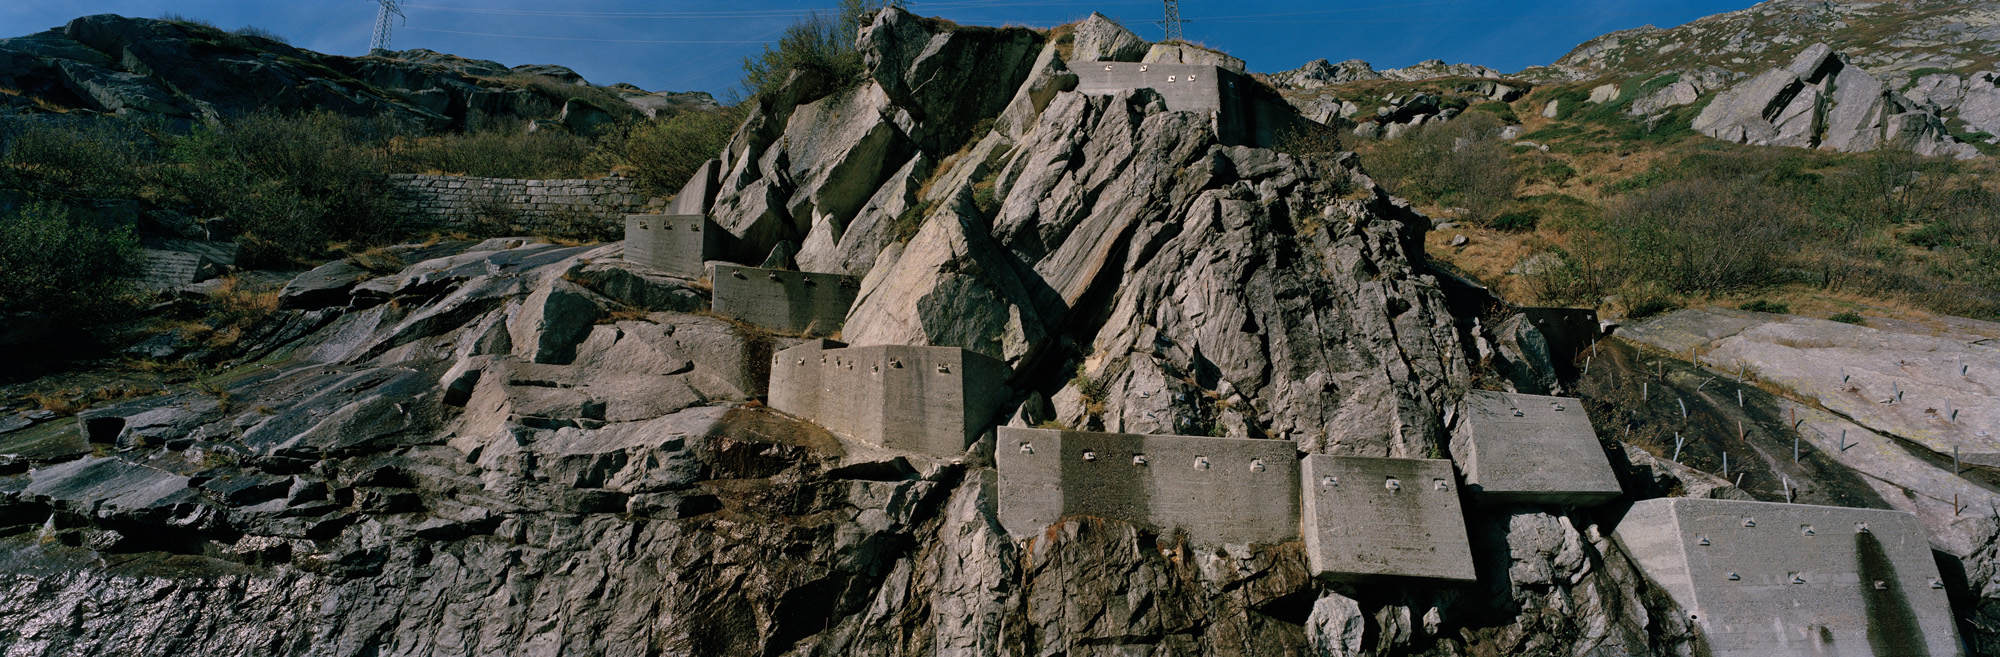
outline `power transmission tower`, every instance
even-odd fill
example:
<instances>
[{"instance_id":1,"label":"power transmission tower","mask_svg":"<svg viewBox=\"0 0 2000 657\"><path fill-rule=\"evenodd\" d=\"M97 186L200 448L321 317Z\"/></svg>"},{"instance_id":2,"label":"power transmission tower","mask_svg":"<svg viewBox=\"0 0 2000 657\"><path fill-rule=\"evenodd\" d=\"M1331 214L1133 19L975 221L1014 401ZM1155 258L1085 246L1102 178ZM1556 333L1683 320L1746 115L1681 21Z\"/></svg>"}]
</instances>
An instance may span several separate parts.
<instances>
[{"instance_id":1,"label":"power transmission tower","mask_svg":"<svg viewBox=\"0 0 2000 657\"><path fill-rule=\"evenodd\" d=\"M1169 42L1185 41L1184 39L1179 11L1179 0L1165 0L1165 15L1164 26L1166 35L1165 40Z\"/></svg>"},{"instance_id":2,"label":"power transmission tower","mask_svg":"<svg viewBox=\"0 0 2000 657\"><path fill-rule=\"evenodd\" d=\"M404 16L398 5L401 0L378 0L380 5L370 49L371 53L380 50L388 50L391 42L391 31L392 27L391 16L403 17Z\"/></svg>"}]
</instances>

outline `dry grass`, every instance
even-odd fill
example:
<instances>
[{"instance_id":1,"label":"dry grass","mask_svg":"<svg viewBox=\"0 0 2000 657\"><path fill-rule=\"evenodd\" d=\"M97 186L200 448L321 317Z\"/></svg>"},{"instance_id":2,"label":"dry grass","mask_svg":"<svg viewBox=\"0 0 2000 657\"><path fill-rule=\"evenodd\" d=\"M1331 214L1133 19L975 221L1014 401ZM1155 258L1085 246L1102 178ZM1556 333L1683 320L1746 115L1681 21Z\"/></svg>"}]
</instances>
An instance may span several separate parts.
<instances>
[{"instance_id":1,"label":"dry grass","mask_svg":"<svg viewBox=\"0 0 2000 657\"><path fill-rule=\"evenodd\" d=\"M24 396L43 410L54 412L62 416L72 416L95 405L105 402L150 396L161 393L162 389L121 385L96 388L92 390L73 388L31 392Z\"/></svg>"},{"instance_id":2,"label":"dry grass","mask_svg":"<svg viewBox=\"0 0 2000 657\"><path fill-rule=\"evenodd\" d=\"M348 253L345 259L351 264L378 275L401 272L407 265L396 252L391 251L389 247L375 247L356 252L352 252L353 246L341 243L329 244L329 250L338 253Z\"/></svg>"}]
</instances>

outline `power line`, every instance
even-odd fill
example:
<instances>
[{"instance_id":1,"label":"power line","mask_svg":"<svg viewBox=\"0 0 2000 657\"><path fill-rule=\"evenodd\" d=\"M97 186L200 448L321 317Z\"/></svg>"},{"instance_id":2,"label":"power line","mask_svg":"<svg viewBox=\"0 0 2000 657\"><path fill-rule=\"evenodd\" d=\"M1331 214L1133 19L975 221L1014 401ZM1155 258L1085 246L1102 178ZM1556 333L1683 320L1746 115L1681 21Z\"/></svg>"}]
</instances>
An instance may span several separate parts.
<instances>
[{"instance_id":1,"label":"power line","mask_svg":"<svg viewBox=\"0 0 2000 657\"><path fill-rule=\"evenodd\" d=\"M607 39L504 34L456 31L426 28L407 28L420 31L477 36L545 40L556 40L616 43L688 44L767 44L769 40L653 40Z\"/></svg>"}]
</instances>

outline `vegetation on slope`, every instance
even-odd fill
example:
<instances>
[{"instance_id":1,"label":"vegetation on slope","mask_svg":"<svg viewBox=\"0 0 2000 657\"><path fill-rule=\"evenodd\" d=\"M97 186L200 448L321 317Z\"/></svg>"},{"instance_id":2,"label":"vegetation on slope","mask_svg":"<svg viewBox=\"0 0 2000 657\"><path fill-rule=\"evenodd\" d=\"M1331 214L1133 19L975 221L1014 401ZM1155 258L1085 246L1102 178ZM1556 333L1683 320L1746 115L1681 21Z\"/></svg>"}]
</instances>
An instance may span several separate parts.
<instances>
[{"instance_id":1,"label":"vegetation on slope","mask_svg":"<svg viewBox=\"0 0 2000 657\"><path fill-rule=\"evenodd\" d=\"M1588 84L1545 87L1507 107L1525 122L1517 142L1499 140L1497 112L1475 113L1409 133L1400 139L1360 143L1364 164L1391 192L1412 199L1440 220L1459 225L1432 235L1432 253L1492 285L1515 302L1591 306L1635 316L1689 304L1778 298L1819 316L1870 305L2000 320L2000 200L1992 186L1994 163L1923 158L1899 152L1852 154L1728 144L1698 136L1686 127L1701 106L1682 107L1650 122L1623 114L1629 102L1673 80L1652 79L1627 84L1615 102L1586 104ZM1541 116L1549 101L1560 101L1555 118ZM1448 244L1457 234L1473 238L1463 247Z\"/></svg>"}]
</instances>

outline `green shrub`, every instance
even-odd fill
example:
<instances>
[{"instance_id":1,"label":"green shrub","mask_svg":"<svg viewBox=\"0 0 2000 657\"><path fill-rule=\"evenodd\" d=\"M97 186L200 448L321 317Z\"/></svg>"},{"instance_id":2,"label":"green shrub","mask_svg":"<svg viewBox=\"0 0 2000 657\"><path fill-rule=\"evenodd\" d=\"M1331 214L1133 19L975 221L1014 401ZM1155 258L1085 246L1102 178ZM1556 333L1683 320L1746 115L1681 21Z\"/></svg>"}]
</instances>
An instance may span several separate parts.
<instances>
[{"instance_id":1,"label":"green shrub","mask_svg":"<svg viewBox=\"0 0 2000 657\"><path fill-rule=\"evenodd\" d=\"M1767 283L1785 249L1782 242L1800 222L1795 209L1781 193L1741 181L1675 181L1625 198L1607 217L1608 229L1624 243L1626 256L1638 277L1684 293L1718 293Z\"/></svg>"},{"instance_id":2,"label":"green shrub","mask_svg":"<svg viewBox=\"0 0 2000 657\"><path fill-rule=\"evenodd\" d=\"M385 126L323 112L289 116L268 112L254 113L226 123L202 127L185 136L173 138L172 155L179 165L168 169L167 184L178 196L177 200L201 216L225 215L242 227L239 262L248 267L284 266L323 257L332 241L371 243L389 237L401 208L385 180L384 144L390 133Z\"/></svg>"},{"instance_id":3,"label":"green shrub","mask_svg":"<svg viewBox=\"0 0 2000 657\"><path fill-rule=\"evenodd\" d=\"M50 202L37 202L0 216L0 312L42 312L66 320L89 321L109 318L130 303L131 286L129 279L139 263L138 245L129 228L104 228L77 217L65 207Z\"/></svg>"},{"instance_id":4,"label":"green shrub","mask_svg":"<svg viewBox=\"0 0 2000 657\"><path fill-rule=\"evenodd\" d=\"M1470 209L1475 218L1492 216L1512 198L1519 179L1518 166L1505 147L1495 139L1500 120L1488 114L1472 113L1448 122L1424 125L1397 139L1382 142L1362 157L1370 172L1393 193L1410 199Z\"/></svg>"},{"instance_id":5,"label":"green shrub","mask_svg":"<svg viewBox=\"0 0 2000 657\"><path fill-rule=\"evenodd\" d=\"M774 47L766 46L763 53L743 59L744 75L740 84L751 96L760 96L775 91L794 70L813 71L821 74L838 88L844 88L858 81L864 70L861 54L855 47L854 41L863 22L879 9L904 6L902 0L842 0L838 14L831 15L815 12L789 26Z\"/></svg>"},{"instance_id":6,"label":"green shrub","mask_svg":"<svg viewBox=\"0 0 2000 657\"><path fill-rule=\"evenodd\" d=\"M233 31L232 34L239 36L261 38L289 45L288 39L279 33L263 28L255 26L247 25Z\"/></svg>"},{"instance_id":7,"label":"green shrub","mask_svg":"<svg viewBox=\"0 0 2000 657\"><path fill-rule=\"evenodd\" d=\"M1666 296L1652 295L1640 295L1627 303L1627 318L1634 320L1655 316L1680 309L1680 303Z\"/></svg>"},{"instance_id":8,"label":"green shrub","mask_svg":"<svg viewBox=\"0 0 2000 657\"><path fill-rule=\"evenodd\" d=\"M1831 315L1828 319L1832 321L1855 325L1866 325L1866 320L1864 316L1852 311L1848 311Z\"/></svg>"},{"instance_id":9,"label":"green shrub","mask_svg":"<svg viewBox=\"0 0 2000 657\"><path fill-rule=\"evenodd\" d=\"M1492 228L1509 231L1525 231L1534 229L1539 219L1539 213L1531 210L1521 210L1502 214L1492 220Z\"/></svg>"},{"instance_id":10,"label":"green shrub","mask_svg":"<svg viewBox=\"0 0 2000 657\"><path fill-rule=\"evenodd\" d=\"M101 119L63 122L20 120L8 122L0 133L0 162L6 186L31 191L44 197L67 198L115 197L131 194L141 185L143 169L157 157L154 140L137 126L120 120Z\"/></svg>"},{"instance_id":11,"label":"green shrub","mask_svg":"<svg viewBox=\"0 0 2000 657\"><path fill-rule=\"evenodd\" d=\"M1776 314L1788 314L1790 309L1788 305L1762 299L1759 299L1740 304L1739 309L1747 311Z\"/></svg>"},{"instance_id":12,"label":"green shrub","mask_svg":"<svg viewBox=\"0 0 2000 657\"><path fill-rule=\"evenodd\" d=\"M1517 124L1521 122L1509 103L1497 101L1488 101L1472 106L1471 110L1491 114L1509 124Z\"/></svg>"},{"instance_id":13,"label":"green shrub","mask_svg":"<svg viewBox=\"0 0 2000 657\"><path fill-rule=\"evenodd\" d=\"M641 124L632 128L622 145L623 162L634 169L643 185L660 192L678 191L701 165L719 154L743 120L746 105L731 108L687 111L662 119Z\"/></svg>"},{"instance_id":14,"label":"green shrub","mask_svg":"<svg viewBox=\"0 0 2000 657\"><path fill-rule=\"evenodd\" d=\"M409 173L437 173L485 177L546 179L557 178L577 178L601 175L609 168L592 157L598 146L592 140L558 130L540 130L530 133L520 122L501 122L474 131L411 139L399 139L391 152L389 167L394 171Z\"/></svg>"}]
</instances>

